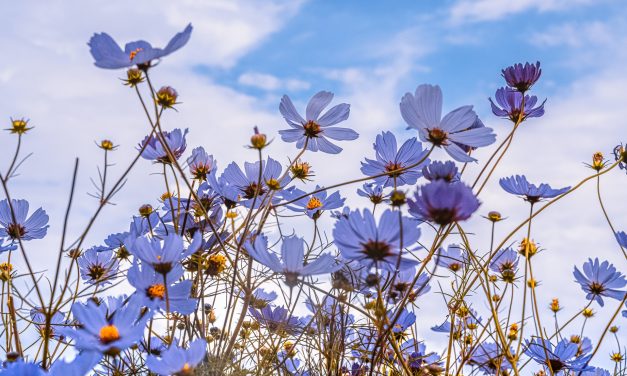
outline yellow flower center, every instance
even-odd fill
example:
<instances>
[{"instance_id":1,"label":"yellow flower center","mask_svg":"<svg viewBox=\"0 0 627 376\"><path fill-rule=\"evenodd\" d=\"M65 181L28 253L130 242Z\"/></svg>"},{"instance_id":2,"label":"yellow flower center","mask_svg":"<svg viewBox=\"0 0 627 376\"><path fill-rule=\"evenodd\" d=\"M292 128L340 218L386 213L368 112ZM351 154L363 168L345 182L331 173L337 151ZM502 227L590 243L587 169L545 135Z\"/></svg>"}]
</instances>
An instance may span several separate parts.
<instances>
[{"instance_id":1,"label":"yellow flower center","mask_svg":"<svg viewBox=\"0 0 627 376\"><path fill-rule=\"evenodd\" d=\"M147 295L151 298L156 298L163 299L165 295L165 286L162 284L154 284L156 285L151 285L147 290Z\"/></svg>"},{"instance_id":2,"label":"yellow flower center","mask_svg":"<svg viewBox=\"0 0 627 376\"><path fill-rule=\"evenodd\" d=\"M307 205L307 209L310 210L318 209L318 208L322 207L322 203L318 198L314 197L313 197L308 201Z\"/></svg>"},{"instance_id":3,"label":"yellow flower center","mask_svg":"<svg viewBox=\"0 0 627 376\"><path fill-rule=\"evenodd\" d=\"M99 333L100 341L105 344L118 340L120 336L119 332L116 326L112 325L108 325L101 328Z\"/></svg>"}]
</instances>

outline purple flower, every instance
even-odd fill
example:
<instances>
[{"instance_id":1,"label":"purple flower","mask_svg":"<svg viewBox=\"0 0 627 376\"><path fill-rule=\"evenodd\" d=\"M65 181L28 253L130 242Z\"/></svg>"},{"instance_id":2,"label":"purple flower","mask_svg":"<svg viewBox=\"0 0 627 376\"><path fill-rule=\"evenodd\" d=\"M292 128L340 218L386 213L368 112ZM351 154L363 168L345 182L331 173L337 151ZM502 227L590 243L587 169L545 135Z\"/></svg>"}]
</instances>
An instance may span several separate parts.
<instances>
[{"instance_id":1,"label":"purple flower","mask_svg":"<svg viewBox=\"0 0 627 376\"><path fill-rule=\"evenodd\" d=\"M6 240L0 237L0 254L7 251L11 251L17 249L17 245L12 242L5 245L2 243ZM1 232L1 228L0 230Z\"/></svg>"},{"instance_id":2,"label":"purple flower","mask_svg":"<svg viewBox=\"0 0 627 376\"><path fill-rule=\"evenodd\" d=\"M458 245L453 245L448 246L446 250L440 248L438 252L437 265L447 268L454 272L460 271L464 266L468 264L468 256L462 248Z\"/></svg>"},{"instance_id":3,"label":"purple flower","mask_svg":"<svg viewBox=\"0 0 627 376\"><path fill-rule=\"evenodd\" d=\"M119 263L112 250L100 251L96 248L91 248L83 253L77 260L81 276L84 281L89 284L100 285L106 285L111 283L111 280L115 278L119 270Z\"/></svg>"},{"instance_id":4,"label":"purple flower","mask_svg":"<svg viewBox=\"0 0 627 376\"><path fill-rule=\"evenodd\" d=\"M518 266L519 256L518 252L509 247L499 250L493 257L490 263L489 268L495 272L499 272L503 281L511 283L514 281Z\"/></svg>"},{"instance_id":5,"label":"purple flower","mask_svg":"<svg viewBox=\"0 0 627 376\"><path fill-rule=\"evenodd\" d=\"M364 183L361 189L356 190L359 196L368 198L374 205L384 202L383 186L373 183Z\"/></svg>"},{"instance_id":6,"label":"purple flower","mask_svg":"<svg viewBox=\"0 0 627 376\"><path fill-rule=\"evenodd\" d=\"M623 299L625 295L625 291L619 290L627 285L627 281L624 275L617 271L615 267L607 261L600 263L597 257L595 260L589 259L583 266L583 274L576 266L573 273L576 281L587 294L586 299L590 300L594 299L598 302L600 306L604 305L602 297L607 297L619 300Z\"/></svg>"},{"instance_id":7,"label":"purple flower","mask_svg":"<svg viewBox=\"0 0 627 376\"><path fill-rule=\"evenodd\" d=\"M542 183L539 186L529 183L524 175L516 175L508 178L501 178L499 181L500 186L508 193L521 196L527 201L533 204L543 199L553 198L562 194L568 191L571 187L566 187L558 189L553 189L547 184Z\"/></svg>"},{"instance_id":8,"label":"purple flower","mask_svg":"<svg viewBox=\"0 0 627 376\"><path fill-rule=\"evenodd\" d=\"M163 243L160 239L154 238L139 237L135 239L127 239L126 247L134 256L138 258L144 263L151 266L154 270L161 274L166 274L170 272L176 264L198 250L202 242L202 235L197 231L190 245L185 249L183 238L176 234L172 233L163 238Z\"/></svg>"},{"instance_id":9,"label":"purple flower","mask_svg":"<svg viewBox=\"0 0 627 376\"><path fill-rule=\"evenodd\" d=\"M450 161L440 162L442 161L434 161L422 168L422 173L425 178L430 181L441 180L450 183L455 182L460 180L459 172L457 167L454 162Z\"/></svg>"},{"instance_id":10,"label":"purple flower","mask_svg":"<svg viewBox=\"0 0 627 376\"><path fill-rule=\"evenodd\" d=\"M49 217L43 209L39 208L27 218L29 207L28 201L20 199L21 200L11 199L11 206L6 198L0 202L0 239L6 237L14 241L18 239L25 241L44 238L47 232Z\"/></svg>"},{"instance_id":11,"label":"purple flower","mask_svg":"<svg viewBox=\"0 0 627 376\"><path fill-rule=\"evenodd\" d=\"M540 117L544 115L544 105L546 101L542 102L538 107L534 107L538 100L536 96L524 95L524 111L522 107L523 94L520 92L506 87L496 89L495 98L498 106L489 98L493 114L497 116L510 119L512 122L517 123L521 118L521 121L534 117Z\"/></svg>"},{"instance_id":12,"label":"purple flower","mask_svg":"<svg viewBox=\"0 0 627 376\"><path fill-rule=\"evenodd\" d=\"M173 344L166 350L161 353L159 357L153 355L149 355L146 360L146 365L150 371L162 376L175 375L192 375L194 369L201 363L205 356L207 343L204 339L197 339L191 343L187 349L178 346Z\"/></svg>"},{"instance_id":13,"label":"purple flower","mask_svg":"<svg viewBox=\"0 0 627 376\"><path fill-rule=\"evenodd\" d=\"M250 307L249 312L258 323L270 332L277 333L289 333L287 334L295 333L300 323L298 318L291 315L287 309L279 306L272 308L272 305L268 305L259 310Z\"/></svg>"},{"instance_id":14,"label":"purple flower","mask_svg":"<svg viewBox=\"0 0 627 376\"><path fill-rule=\"evenodd\" d=\"M161 58L170 54L184 46L189 40L192 30L191 23L181 32L176 34L169 42L165 48L153 48L149 43L142 40L131 42L126 44L124 52L108 33L94 34L88 43L92 55L95 61L95 65L101 68L110 69L116 69L129 67L135 65L142 67L150 67L151 61Z\"/></svg>"},{"instance_id":15,"label":"purple flower","mask_svg":"<svg viewBox=\"0 0 627 376\"><path fill-rule=\"evenodd\" d=\"M441 226L468 219L478 209L480 202L473 193L471 188L460 182L452 183L447 183L440 180L421 186L416 193L413 200L408 200L409 213L418 219L433 222Z\"/></svg>"},{"instance_id":16,"label":"purple flower","mask_svg":"<svg viewBox=\"0 0 627 376\"><path fill-rule=\"evenodd\" d=\"M387 173L387 175L381 176L374 178L375 182L384 187L409 185L413 185L421 175L421 166L417 164L422 161L426 164L429 160L424 160L429 151L422 148L421 144L415 137L405 141L399 150L397 143L396 138L392 132L382 132L382 134L377 135L374 147L376 154L376 160L366 159L366 162L361 162L361 172L368 176L372 176ZM403 171L396 171L403 169Z\"/></svg>"},{"instance_id":17,"label":"purple flower","mask_svg":"<svg viewBox=\"0 0 627 376\"><path fill-rule=\"evenodd\" d=\"M287 179L280 181L282 168L281 164L277 161L269 157L266 161L252 163L244 162L244 171L234 162L228 165L221 176L221 180L225 185L233 187L238 191L238 195L243 199L242 205L249 207L255 202L255 207L258 207L262 202L263 196L271 190L277 191L283 189ZM277 196L272 199L278 201ZM261 182L259 179L261 173Z\"/></svg>"},{"instance_id":18,"label":"purple flower","mask_svg":"<svg viewBox=\"0 0 627 376\"><path fill-rule=\"evenodd\" d=\"M150 135L145 137L143 141L138 146L138 150L140 150L145 146L146 146L141 155L145 159L166 164L168 164L172 162L163 146L156 135ZM188 132L188 128L183 131L177 128L170 132L166 131L162 132L161 135L175 159L179 159L186 149L186 142L185 138Z\"/></svg>"},{"instance_id":19,"label":"purple flower","mask_svg":"<svg viewBox=\"0 0 627 376\"><path fill-rule=\"evenodd\" d=\"M217 168L217 164L212 155L210 155L205 151L203 147L198 147L192 150L192 154L187 160L189 168L190 174L195 178L201 180L206 180L206 176L211 173L215 172Z\"/></svg>"},{"instance_id":20,"label":"purple flower","mask_svg":"<svg viewBox=\"0 0 627 376\"><path fill-rule=\"evenodd\" d=\"M344 205L345 198L341 198L339 190L330 194L325 190L308 196L302 197L286 207L289 209L298 212L305 212L311 219L318 219L324 210L338 209ZM298 197L304 196L306 193L303 191L292 187L292 188L283 192L283 198L289 201ZM317 191L322 188L317 185L315 191Z\"/></svg>"},{"instance_id":21,"label":"purple flower","mask_svg":"<svg viewBox=\"0 0 627 376\"><path fill-rule=\"evenodd\" d=\"M136 260L128 271L128 281L136 290L136 294L142 297L145 305L154 308L158 308L164 311L169 308L169 312L177 312L184 315L190 314L196 310L197 301L190 297L192 282L191 280L180 280L184 273L182 266L179 264L173 267L165 276L156 272L150 266L144 266L140 267Z\"/></svg>"},{"instance_id":22,"label":"purple flower","mask_svg":"<svg viewBox=\"0 0 627 376\"><path fill-rule=\"evenodd\" d=\"M517 63L502 70L502 75L506 81L508 86L521 92L524 92L528 90L537 82L541 75L542 71L540 68L540 63L539 61L534 64L531 64L527 62L525 64Z\"/></svg>"},{"instance_id":23,"label":"purple flower","mask_svg":"<svg viewBox=\"0 0 627 376\"><path fill-rule=\"evenodd\" d=\"M627 233L620 231L615 234L617 240L620 246L627 248Z\"/></svg>"},{"instance_id":24,"label":"purple flower","mask_svg":"<svg viewBox=\"0 0 627 376\"><path fill-rule=\"evenodd\" d=\"M478 367L484 374L489 375L500 374L504 371L512 368L510 363L506 358L503 350L497 344L484 342L478 346L472 355L469 361L470 364Z\"/></svg>"},{"instance_id":25,"label":"purple flower","mask_svg":"<svg viewBox=\"0 0 627 376\"><path fill-rule=\"evenodd\" d=\"M552 371L557 374L558 372L567 370L576 371L587 371L592 368L586 365L591 356L583 354L578 354L578 345L569 341L567 338L563 339L554 347L549 340L543 340L539 338L534 339L526 342L527 348L524 353L540 364L546 366L550 366Z\"/></svg>"},{"instance_id":26,"label":"purple flower","mask_svg":"<svg viewBox=\"0 0 627 376\"><path fill-rule=\"evenodd\" d=\"M462 146L473 148L491 145L496 139L491 128L483 127L476 127L477 116L470 106L462 106L441 117L442 109L442 92L439 86L435 86L423 84L417 87L414 95L406 93L401 100L400 106L401 114L409 128L414 128L418 130L421 141L430 143L437 147L441 147L454 159L460 162L471 162L476 160L468 155Z\"/></svg>"},{"instance_id":27,"label":"purple flower","mask_svg":"<svg viewBox=\"0 0 627 376\"><path fill-rule=\"evenodd\" d=\"M289 97L285 95L282 97L279 109L291 129L278 131L284 142L296 142L296 148L303 148L307 141L307 149L314 152L319 151L326 153L337 154L343 149L330 142L327 138L340 141L345 140L354 140L358 138L358 133L351 129L331 126L340 123L348 118L350 110L350 105L344 103L334 106L321 116L321 112L329 105L333 98L333 93L322 91L314 95L310 100L307 106L305 119L298 113Z\"/></svg>"},{"instance_id":28,"label":"purple flower","mask_svg":"<svg viewBox=\"0 0 627 376\"><path fill-rule=\"evenodd\" d=\"M368 209L364 209L363 214L359 211L352 211L347 218L341 218L336 222L333 232L335 243L344 259L358 261L368 268L375 266L392 270L396 268L401 247L401 233L402 235L402 247L405 248L414 245L421 233L415 221L409 218L403 217L401 226L399 213L387 209L382 215L377 224L373 214ZM401 258L401 270L417 264L417 260Z\"/></svg>"},{"instance_id":29,"label":"purple flower","mask_svg":"<svg viewBox=\"0 0 627 376\"><path fill-rule=\"evenodd\" d=\"M285 282L288 286L293 287L298 283L299 277L333 273L341 267L330 254L323 254L319 256L314 260L305 262L305 247L304 240L295 236L285 237L281 247L281 254L282 260L279 260L276 254L268 250L268 240L266 236L262 234L256 237L254 243L246 242L245 249L253 259L269 268L273 271L285 275Z\"/></svg>"}]
</instances>

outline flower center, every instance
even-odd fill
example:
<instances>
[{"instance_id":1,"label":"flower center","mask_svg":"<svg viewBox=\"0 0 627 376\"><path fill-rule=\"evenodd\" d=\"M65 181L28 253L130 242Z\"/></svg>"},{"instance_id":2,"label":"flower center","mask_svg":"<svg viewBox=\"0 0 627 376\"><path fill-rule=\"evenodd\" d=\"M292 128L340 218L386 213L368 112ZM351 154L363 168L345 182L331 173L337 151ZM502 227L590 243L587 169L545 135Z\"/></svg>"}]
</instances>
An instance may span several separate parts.
<instances>
[{"instance_id":1,"label":"flower center","mask_svg":"<svg viewBox=\"0 0 627 376\"><path fill-rule=\"evenodd\" d=\"M193 374L193 370L191 366L186 361L180 371L175 374L175 375L180 376L184 376L191 375Z\"/></svg>"},{"instance_id":2,"label":"flower center","mask_svg":"<svg viewBox=\"0 0 627 376\"><path fill-rule=\"evenodd\" d=\"M93 264L95 265L90 266L87 273L89 277L93 280L97 280L101 279L104 275L106 271L106 270L103 266L98 264Z\"/></svg>"},{"instance_id":3,"label":"flower center","mask_svg":"<svg viewBox=\"0 0 627 376\"><path fill-rule=\"evenodd\" d=\"M112 325L108 325L101 328L99 333L100 341L105 344L107 344L117 340L120 339L120 335L118 330L116 326Z\"/></svg>"},{"instance_id":4,"label":"flower center","mask_svg":"<svg viewBox=\"0 0 627 376\"><path fill-rule=\"evenodd\" d=\"M311 197L307 204L307 209L310 210L318 209L318 208L322 207L322 202L317 198L315 197Z\"/></svg>"},{"instance_id":5,"label":"flower center","mask_svg":"<svg viewBox=\"0 0 627 376\"><path fill-rule=\"evenodd\" d=\"M370 240L367 242L362 244L362 251L366 256L368 258L372 259L376 261L383 261L387 257L392 255L391 249L390 245L384 242L375 240Z\"/></svg>"},{"instance_id":6,"label":"flower center","mask_svg":"<svg viewBox=\"0 0 627 376\"><path fill-rule=\"evenodd\" d=\"M404 172L400 171L396 171L402 168L401 164L400 164L396 162L388 162L385 167L386 172L388 172L388 175L392 177L397 177L399 176Z\"/></svg>"},{"instance_id":7,"label":"flower center","mask_svg":"<svg viewBox=\"0 0 627 376\"><path fill-rule=\"evenodd\" d=\"M263 187L259 188L257 184L258 183L251 182L243 191L245 200L246 199L250 199L254 198L256 193L259 197L265 193L265 189Z\"/></svg>"},{"instance_id":8,"label":"flower center","mask_svg":"<svg viewBox=\"0 0 627 376\"><path fill-rule=\"evenodd\" d=\"M428 136L428 140L436 146L440 146L446 144L446 141L448 136L447 132L446 132L439 128L432 128L434 129L429 129Z\"/></svg>"},{"instance_id":9,"label":"flower center","mask_svg":"<svg viewBox=\"0 0 627 376\"><path fill-rule=\"evenodd\" d=\"M456 216L456 210L449 208L443 208L441 209L434 209L430 211L430 216L434 222L440 225L446 225L453 222Z\"/></svg>"},{"instance_id":10,"label":"flower center","mask_svg":"<svg viewBox=\"0 0 627 376\"><path fill-rule=\"evenodd\" d=\"M162 284L155 284L150 286L149 286L146 292L148 296L152 299L159 298L159 299L163 299L165 295L165 286Z\"/></svg>"},{"instance_id":11,"label":"flower center","mask_svg":"<svg viewBox=\"0 0 627 376\"><path fill-rule=\"evenodd\" d=\"M26 234L26 232L25 228L21 224L11 223L7 226L7 233L12 239L16 239L21 238Z\"/></svg>"},{"instance_id":12,"label":"flower center","mask_svg":"<svg viewBox=\"0 0 627 376\"><path fill-rule=\"evenodd\" d=\"M312 120L308 120L303 126L304 130L304 135L310 138L314 137L318 137L318 134L322 132L321 128L319 124Z\"/></svg>"},{"instance_id":13,"label":"flower center","mask_svg":"<svg viewBox=\"0 0 627 376\"><path fill-rule=\"evenodd\" d=\"M566 366L565 365L561 360L557 359L549 359L548 362L553 372L558 372L564 368Z\"/></svg>"},{"instance_id":14,"label":"flower center","mask_svg":"<svg viewBox=\"0 0 627 376\"><path fill-rule=\"evenodd\" d=\"M597 282L592 282L589 286L590 291L594 294L596 295L600 295L605 289L603 285Z\"/></svg>"},{"instance_id":15,"label":"flower center","mask_svg":"<svg viewBox=\"0 0 627 376\"><path fill-rule=\"evenodd\" d=\"M137 54L138 53L143 50L142 48L138 48L130 52L129 57L131 61L134 59Z\"/></svg>"}]
</instances>

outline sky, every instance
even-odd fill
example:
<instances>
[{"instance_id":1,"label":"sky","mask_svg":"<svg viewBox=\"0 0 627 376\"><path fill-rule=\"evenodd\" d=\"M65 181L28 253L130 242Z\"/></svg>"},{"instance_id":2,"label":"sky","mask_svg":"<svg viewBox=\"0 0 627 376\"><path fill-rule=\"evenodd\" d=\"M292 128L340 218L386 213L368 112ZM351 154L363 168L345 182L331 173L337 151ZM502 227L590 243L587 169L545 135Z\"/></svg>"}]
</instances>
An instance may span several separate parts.
<instances>
[{"instance_id":1,"label":"sky","mask_svg":"<svg viewBox=\"0 0 627 376\"><path fill-rule=\"evenodd\" d=\"M625 139L627 64L627 10L621 0L550 0L338 1L137 1L132 6L120 1L23 1L2 3L0 38L4 58L0 59L0 124L9 125L10 118L28 118L34 129L25 136L23 149L32 154L9 185L14 197L27 198L35 208L41 206L52 216L47 239L27 245L37 268L46 270L56 253L75 157L80 163L76 198L68 231L77 237L98 203L87 195L103 156L93 143L107 137L115 142L113 177L120 173L148 128L134 93L120 83L125 72L96 69L86 44L93 32L107 32L121 43L142 38L160 47L190 22L195 26L189 45L164 59L152 73L158 85L171 85L180 93L178 111L165 114L165 128L189 128L188 150L201 145L216 157L220 170L232 161L254 160L255 153L244 148L255 125L275 140L267 151L285 165L297 149L280 142L277 131L287 126L277 110L281 95L288 94L300 109L320 89L335 92L335 103L351 103L351 116L345 124L361 134L357 141L340 143L344 150L340 157L317 154L310 157L320 184L337 183L337 177L361 177L359 161L371 156L374 137L383 130L393 130L401 140L417 135L406 128L397 107L402 95L422 83L439 84L444 92L444 112L471 103L485 124L495 130L499 142L510 129L510 123L491 115L488 99L503 83L499 70L516 62L541 61L543 74L533 93L546 101L546 116L524 123L495 177L524 174L534 183L547 182L556 187L572 185L591 173L584 165L596 150L610 158L613 147ZM543 281L538 298L548 305L553 296L562 299L566 316L580 308L585 295L573 281L572 268L595 256L612 261L625 273L627 266L597 205L594 186L589 184L538 219L533 236L545 249L537 266L537 278ZM155 166L141 160L123 190L101 216L88 239L95 246L109 233L126 230L130 214L143 203L155 204L163 190ZM525 217L528 205L507 195L493 181L482 196L480 214L499 209L508 218L496 232L506 233ZM625 174L615 170L601 179L603 198L617 229L627 230L627 214L624 209ZM0 170L6 170L16 139L7 132L0 134ZM351 206L366 205L349 190L343 190ZM617 306L613 300L599 314L598 325ZM485 233L485 222L475 221L469 227ZM612 347L602 347L600 356L606 356ZM491 150L481 150L477 158L488 156ZM471 166L470 174L478 172L478 166Z\"/></svg>"}]
</instances>

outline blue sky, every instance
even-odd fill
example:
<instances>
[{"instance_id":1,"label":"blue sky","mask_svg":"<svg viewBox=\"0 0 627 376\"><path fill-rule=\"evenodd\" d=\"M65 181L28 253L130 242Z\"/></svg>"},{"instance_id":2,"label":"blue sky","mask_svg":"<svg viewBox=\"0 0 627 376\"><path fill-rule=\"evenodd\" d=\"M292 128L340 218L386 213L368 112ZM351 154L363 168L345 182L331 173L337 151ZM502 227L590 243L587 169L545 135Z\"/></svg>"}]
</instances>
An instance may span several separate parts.
<instances>
[{"instance_id":1,"label":"blue sky","mask_svg":"<svg viewBox=\"0 0 627 376\"><path fill-rule=\"evenodd\" d=\"M289 1L237 1L231 0L162 2L139 0L130 8L126 1L45 1L19 1L2 6L0 40L4 57L0 61L0 122L26 116L36 128L25 138L24 149L35 152L12 183L13 197L28 198L35 207L43 206L51 216L50 237L31 246L36 266L45 270L57 246L74 158L80 158L78 193L69 234L78 234L96 205L86 194L102 157L93 142L107 137L120 145L114 156L114 176L131 157L136 144L145 136L147 126L133 93L119 83L124 72L95 69L86 44L93 32L107 31L121 43L142 38L159 47L191 21L195 28L188 46L163 60L153 73L158 85L173 85L180 94L179 111L166 114L166 128L189 127L188 149L201 145L216 156L220 170L230 162L255 159L254 153L240 146L247 143L254 124L273 138L286 125L277 110L281 95L289 94L300 109L317 90L330 90L336 93L335 103L351 103L351 116L346 124L362 135L357 141L340 144L345 150L339 159L320 154L309 157L323 184L337 183L337 176L360 177L359 161L368 155L377 132L393 129L402 140L416 135L406 129L397 107L402 95L423 83L439 84L444 92L444 111L472 103L487 126L494 128L499 140L509 129L509 123L491 116L488 99L502 83L499 70L513 63L540 60L544 73L533 94L548 99L545 116L525 124L495 177L523 173L533 181L566 187L590 173L583 166L597 150L609 157L611 149L625 138L627 67L627 11L622 0ZM572 268L594 255L613 261L625 272L627 268L596 203L594 189L590 185L544 215L534 233L546 251L544 261L538 265L538 278L547 282L539 292L542 302L558 296L565 302L565 313L576 311L584 294L572 282ZM154 167L144 161L130 177L125 188L95 225L88 245L99 245L108 233L126 230L129 212L148 202L154 205L163 190ZM499 210L510 218L503 226L503 234L526 215L526 206L503 193L495 182L486 190L480 211ZM603 177L603 195L617 229L627 230L627 214L623 208L625 175L617 172ZM284 164L295 152L294 145L284 145L277 141L267 150ZM0 135L1 156L14 148L15 139L6 132ZM350 189L343 191L352 206L363 205ZM430 325L439 320L438 314L423 313Z\"/></svg>"}]
</instances>

